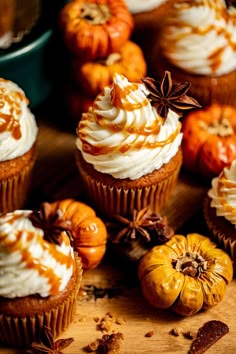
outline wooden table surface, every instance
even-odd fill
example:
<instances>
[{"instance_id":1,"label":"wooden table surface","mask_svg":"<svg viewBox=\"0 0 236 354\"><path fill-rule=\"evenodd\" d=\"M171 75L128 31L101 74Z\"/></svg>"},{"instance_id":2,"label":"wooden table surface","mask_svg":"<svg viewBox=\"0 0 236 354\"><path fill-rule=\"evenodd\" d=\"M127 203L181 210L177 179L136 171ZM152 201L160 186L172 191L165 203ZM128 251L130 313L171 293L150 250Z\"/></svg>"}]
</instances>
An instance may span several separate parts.
<instances>
[{"instance_id":1,"label":"wooden table surface","mask_svg":"<svg viewBox=\"0 0 236 354\"><path fill-rule=\"evenodd\" d=\"M120 353L134 354L143 353L172 353L187 354L191 344L191 340L181 336L176 337L170 334L172 328L195 331L208 320L221 320L229 325L229 333L208 350L208 354L219 353L232 354L236 353L236 279L229 285L223 301L215 307L191 317L185 318L180 317L168 311L158 310L149 305L142 296L136 274L136 268L124 263L109 249L101 265L94 270L84 271L82 285L83 292L79 296L76 316L69 328L62 334L61 338L74 337L74 342L62 352L72 354L85 353L84 348L96 339L101 338L103 334L97 327L97 320L102 318L109 312L112 316L110 333L117 330L122 333L124 337L122 341ZM68 129L68 124L61 124L63 118L50 112L42 119L40 110L36 115L39 128L39 153L33 176L31 195L27 207L31 208L38 207L40 202L72 197L81 200L85 197L81 190L81 186L74 158L75 142L75 129ZM195 177L181 171L179 181L173 196L163 214L167 215L169 222L176 230L184 233L191 232L205 232L205 227L201 213L201 206L208 187ZM20 352L0 347L0 354L15 354ZM146 334L153 330L153 335L146 338Z\"/></svg>"}]
</instances>

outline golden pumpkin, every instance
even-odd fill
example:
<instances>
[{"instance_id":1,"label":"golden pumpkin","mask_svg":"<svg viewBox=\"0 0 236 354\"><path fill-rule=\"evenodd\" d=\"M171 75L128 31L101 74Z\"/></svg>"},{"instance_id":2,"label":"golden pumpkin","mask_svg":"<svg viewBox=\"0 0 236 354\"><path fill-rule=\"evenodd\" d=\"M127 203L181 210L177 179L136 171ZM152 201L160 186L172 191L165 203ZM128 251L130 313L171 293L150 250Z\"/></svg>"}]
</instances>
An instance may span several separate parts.
<instances>
[{"instance_id":1,"label":"golden pumpkin","mask_svg":"<svg viewBox=\"0 0 236 354\"><path fill-rule=\"evenodd\" d=\"M65 44L70 51L84 60L92 60L96 58L102 58L106 57L111 53L116 52L130 37L134 25L132 16L130 13L124 0L72 0L64 6L60 13L59 22L64 40Z\"/></svg>"},{"instance_id":2,"label":"golden pumpkin","mask_svg":"<svg viewBox=\"0 0 236 354\"><path fill-rule=\"evenodd\" d=\"M120 50L115 53L110 54L107 58L101 60L91 61L81 63L77 57L72 58L72 77L81 87L87 94L94 97L102 91L104 87L112 84L114 74L117 73L124 75L130 82L140 82L142 77L146 76L146 72L147 68L143 53L140 47L135 43L131 41L127 41L120 49Z\"/></svg>"},{"instance_id":3,"label":"golden pumpkin","mask_svg":"<svg viewBox=\"0 0 236 354\"><path fill-rule=\"evenodd\" d=\"M222 299L225 293L227 284L232 280L233 274L232 262L229 256L222 250L217 248L215 243L205 236L195 233L186 236L180 235L173 236L172 239L163 245L155 247L146 253L141 260L138 267L138 274L143 294L150 304L158 308L165 309L170 308L177 313L184 316L193 315L202 309L206 309L219 303Z\"/></svg>"},{"instance_id":4,"label":"golden pumpkin","mask_svg":"<svg viewBox=\"0 0 236 354\"><path fill-rule=\"evenodd\" d=\"M51 204L55 210L60 210L62 220L69 220L71 223L73 242L73 246L75 250L81 258L83 269L91 269L97 267L101 261L104 255L106 250L107 234L106 226L101 219L97 217L95 212L92 208L85 204L81 202L76 201L72 199L66 199L59 201L57 201Z\"/></svg>"}]
</instances>

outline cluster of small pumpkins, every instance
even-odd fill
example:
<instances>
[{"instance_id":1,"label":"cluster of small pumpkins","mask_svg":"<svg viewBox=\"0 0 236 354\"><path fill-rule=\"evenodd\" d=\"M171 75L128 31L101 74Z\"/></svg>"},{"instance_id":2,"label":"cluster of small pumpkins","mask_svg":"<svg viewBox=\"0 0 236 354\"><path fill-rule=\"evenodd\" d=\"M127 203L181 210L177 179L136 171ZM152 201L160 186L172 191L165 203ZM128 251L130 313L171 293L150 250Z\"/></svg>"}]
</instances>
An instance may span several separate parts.
<instances>
[{"instance_id":1,"label":"cluster of small pumpkins","mask_svg":"<svg viewBox=\"0 0 236 354\"><path fill-rule=\"evenodd\" d=\"M142 50L140 46L130 40L134 25L133 17L129 11L124 0L107 0L106 2L99 0L72 0L65 5L62 9L59 18L59 24L61 29L64 42L69 52L69 57L70 77L65 94L66 105L71 118L77 123L80 118L82 113L87 111L92 104L96 96L102 91L104 87L112 84L113 77L114 73L122 74L127 77L129 81L138 82L146 75L146 64Z\"/></svg>"}]
</instances>

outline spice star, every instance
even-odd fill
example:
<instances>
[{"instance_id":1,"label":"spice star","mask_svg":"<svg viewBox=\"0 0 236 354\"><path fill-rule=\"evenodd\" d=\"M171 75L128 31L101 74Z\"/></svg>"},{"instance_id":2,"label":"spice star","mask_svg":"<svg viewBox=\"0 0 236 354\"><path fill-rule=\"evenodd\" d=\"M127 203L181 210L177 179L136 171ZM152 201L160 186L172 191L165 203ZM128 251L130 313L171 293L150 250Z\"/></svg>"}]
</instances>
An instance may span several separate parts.
<instances>
[{"instance_id":1,"label":"spice star","mask_svg":"<svg viewBox=\"0 0 236 354\"><path fill-rule=\"evenodd\" d=\"M145 86L150 93L147 97L151 100L152 105L157 109L157 113L164 119L166 119L169 109L173 111L182 115L182 111L194 108L201 108L200 104L193 98L185 94L190 89L190 83L185 82L172 84L171 74L169 71L165 71L164 77L160 82L152 78L148 77L142 79Z\"/></svg>"}]
</instances>

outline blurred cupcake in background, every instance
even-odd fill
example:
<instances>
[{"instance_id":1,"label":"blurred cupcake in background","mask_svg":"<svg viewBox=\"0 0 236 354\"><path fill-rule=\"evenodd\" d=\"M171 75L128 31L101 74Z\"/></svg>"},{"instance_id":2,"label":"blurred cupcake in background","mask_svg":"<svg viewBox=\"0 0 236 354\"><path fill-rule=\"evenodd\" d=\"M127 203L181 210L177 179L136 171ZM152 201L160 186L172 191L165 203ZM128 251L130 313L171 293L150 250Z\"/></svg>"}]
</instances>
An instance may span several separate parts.
<instances>
[{"instance_id":1,"label":"blurred cupcake in background","mask_svg":"<svg viewBox=\"0 0 236 354\"><path fill-rule=\"evenodd\" d=\"M40 17L41 13L41 0L0 0L0 49L6 49L14 43L20 42L26 34L28 34L37 23Z\"/></svg>"},{"instance_id":2,"label":"blurred cupcake in background","mask_svg":"<svg viewBox=\"0 0 236 354\"><path fill-rule=\"evenodd\" d=\"M7 48L11 45L12 41L15 16L16 6L16 0L0 0L0 49Z\"/></svg>"},{"instance_id":3,"label":"blurred cupcake in background","mask_svg":"<svg viewBox=\"0 0 236 354\"><path fill-rule=\"evenodd\" d=\"M38 130L35 118L28 106L29 102L22 89L17 85L11 81L0 78L0 166L0 212L8 212L16 209L23 208L27 200L29 194L32 170L36 159L36 143Z\"/></svg>"},{"instance_id":4,"label":"blurred cupcake in background","mask_svg":"<svg viewBox=\"0 0 236 354\"><path fill-rule=\"evenodd\" d=\"M198 100L203 107L215 102L226 104L236 105L236 93L235 89L236 83L236 9L232 4L234 2L226 2L223 0L181 0L176 2L171 12L167 16L156 39L154 48L152 48L152 70L154 75L162 75L165 70L170 70L177 81L184 81L191 82L190 94Z\"/></svg>"}]
</instances>

